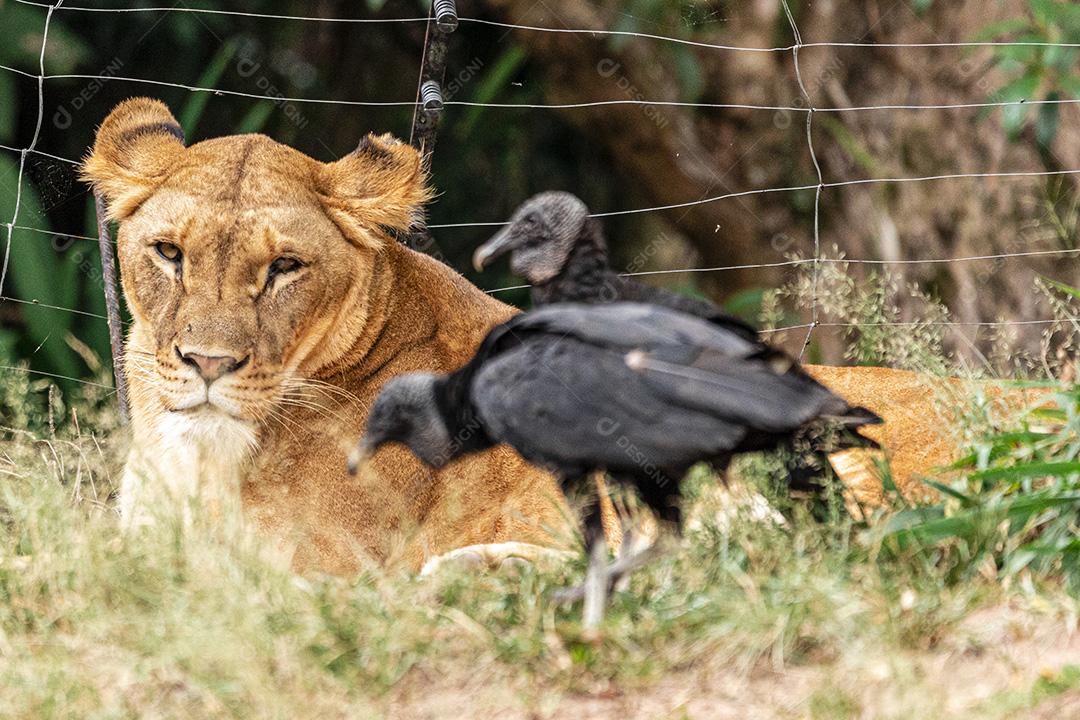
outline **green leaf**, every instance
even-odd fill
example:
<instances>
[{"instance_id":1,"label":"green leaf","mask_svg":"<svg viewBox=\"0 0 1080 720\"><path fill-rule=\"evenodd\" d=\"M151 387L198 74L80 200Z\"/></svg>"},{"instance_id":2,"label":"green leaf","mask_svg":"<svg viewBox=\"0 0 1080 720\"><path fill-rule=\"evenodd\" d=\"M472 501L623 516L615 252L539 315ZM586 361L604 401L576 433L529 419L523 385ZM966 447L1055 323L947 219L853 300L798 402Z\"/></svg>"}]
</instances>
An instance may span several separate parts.
<instances>
[{"instance_id":1,"label":"green leaf","mask_svg":"<svg viewBox=\"0 0 1080 720\"><path fill-rule=\"evenodd\" d=\"M1064 477L1075 474L1080 474L1080 462L1073 461L1065 462L1035 462L1002 468L993 468L976 472L971 475L972 479L984 481L1015 480L1025 478L1050 477Z\"/></svg>"},{"instance_id":2,"label":"green leaf","mask_svg":"<svg viewBox=\"0 0 1080 720\"><path fill-rule=\"evenodd\" d=\"M980 510L972 510L949 517L940 517L919 522L911 522L905 527L887 527L887 535L903 542L916 542L929 545L935 545L943 541L955 538L966 538L975 535L980 526L995 525L997 523L987 523L988 514Z\"/></svg>"},{"instance_id":3,"label":"green leaf","mask_svg":"<svg viewBox=\"0 0 1080 720\"><path fill-rule=\"evenodd\" d=\"M17 102L17 89L14 76L7 73L0 72L0 140L8 144L14 138Z\"/></svg>"},{"instance_id":4,"label":"green leaf","mask_svg":"<svg viewBox=\"0 0 1080 720\"><path fill-rule=\"evenodd\" d=\"M944 509L939 505L933 506L920 506L903 510L892 515L885 524L884 530L887 535L905 531L928 522L935 521L944 517Z\"/></svg>"},{"instance_id":5,"label":"green leaf","mask_svg":"<svg viewBox=\"0 0 1080 720\"><path fill-rule=\"evenodd\" d=\"M1017 531L1023 528L1030 517L1047 510L1064 506L1073 506L1080 505L1080 492L1069 492L1056 494L1042 493L1030 495L1017 495L1002 503L1003 507L1007 510L1008 516Z\"/></svg>"},{"instance_id":6,"label":"green leaf","mask_svg":"<svg viewBox=\"0 0 1080 720\"><path fill-rule=\"evenodd\" d=\"M922 482L944 494L959 500L966 507L973 507L979 504L977 500L941 482L926 479Z\"/></svg>"},{"instance_id":7,"label":"green leaf","mask_svg":"<svg viewBox=\"0 0 1080 720\"><path fill-rule=\"evenodd\" d=\"M76 316L72 313L44 307L48 305L72 308L77 300L77 269L69 263L63 263L54 247L50 235L21 229L13 229L11 240L6 292L22 300L39 303L39 305L21 303L18 308L26 323L26 338L32 345L27 351L33 353L32 362L38 368L66 376L79 377L82 367L64 340ZM24 174L16 225L47 230L48 226L42 212L39 195ZM14 216L18 163L9 157L0 154L0 216L6 221Z\"/></svg>"},{"instance_id":8,"label":"green leaf","mask_svg":"<svg viewBox=\"0 0 1080 720\"><path fill-rule=\"evenodd\" d=\"M1073 70L1076 62L1077 54L1076 48L1061 46L1046 47L1044 53L1044 61L1047 66L1054 69L1058 74L1065 75L1069 75Z\"/></svg>"},{"instance_id":9,"label":"green leaf","mask_svg":"<svg viewBox=\"0 0 1080 720\"><path fill-rule=\"evenodd\" d=\"M1036 67L1010 82L999 90L995 95L996 101L1018 103L1002 107L1002 122L1007 134L1011 139L1015 139L1022 129L1032 106L1027 104L1020 104L1033 98L1041 80L1041 71Z\"/></svg>"},{"instance_id":10,"label":"green leaf","mask_svg":"<svg viewBox=\"0 0 1080 720\"><path fill-rule=\"evenodd\" d=\"M1064 283L1040 275L1040 277L1044 282L1058 290L1075 298L1080 299L1080 290Z\"/></svg>"},{"instance_id":11,"label":"green leaf","mask_svg":"<svg viewBox=\"0 0 1080 720\"><path fill-rule=\"evenodd\" d=\"M1036 137L1038 145L1045 150L1050 149L1056 136L1058 125L1060 106L1056 104L1045 104L1040 106L1036 118ZM1048 96L1049 101L1059 99L1058 93L1054 92Z\"/></svg>"},{"instance_id":12,"label":"green leaf","mask_svg":"<svg viewBox=\"0 0 1080 720\"><path fill-rule=\"evenodd\" d=\"M483 75L470 99L474 102L483 104L492 102L504 90L506 85L524 63L528 56L524 48L515 44L505 51L495 62L492 68ZM482 115L484 108L477 106L470 106L458 126L459 138L464 139L469 136Z\"/></svg>"},{"instance_id":13,"label":"green leaf","mask_svg":"<svg viewBox=\"0 0 1080 720\"><path fill-rule=\"evenodd\" d=\"M10 365L14 364L16 356L16 346L20 337L18 332L12 329L4 328L0 328L0 364L6 365Z\"/></svg>"},{"instance_id":14,"label":"green leaf","mask_svg":"<svg viewBox=\"0 0 1080 720\"><path fill-rule=\"evenodd\" d=\"M737 291L723 301L724 309L734 315L747 319L752 320L759 315L762 307L765 289L761 287L753 287Z\"/></svg>"},{"instance_id":15,"label":"green leaf","mask_svg":"<svg viewBox=\"0 0 1080 720\"><path fill-rule=\"evenodd\" d=\"M1031 551L1030 546L1024 546L1012 552L1004 566L1003 570L1006 575L1014 575L1029 566L1039 555L1035 552Z\"/></svg>"},{"instance_id":16,"label":"green leaf","mask_svg":"<svg viewBox=\"0 0 1080 720\"><path fill-rule=\"evenodd\" d=\"M705 87L705 81L701 68L701 63L695 53L688 46L680 45L672 48L671 52L673 57L678 82L683 100L692 102L700 99Z\"/></svg>"},{"instance_id":17,"label":"green leaf","mask_svg":"<svg viewBox=\"0 0 1080 720\"><path fill-rule=\"evenodd\" d=\"M1025 530L1030 519L1043 511L1059 507L1080 505L1080 493L1065 493L1061 494L1019 495L1007 499L997 506L976 506L946 518L940 506L902 511L894 516L885 526L885 535L904 544L914 542L926 545L936 545L945 541L955 539L973 541L997 529L1003 520L1009 520L1009 536Z\"/></svg>"},{"instance_id":18,"label":"green leaf","mask_svg":"<svg viewBox=\"0 0 1080 720\"><path fill-rule=\"evenodd\" d=\"M855 163L872 175L880 173L879 165L868 147L862 142L840 121L830 116L823 114L821 118L816 118L814 122L820 122L832 135L835 140Z\"/></svg>"},{"instance_id":19,"label":"green leaf","mask_svg":"<svg viewBox=\"0 0 1080 720\"><path fill-rule=\"evenodd\" d=\"M1060 2L1053 0L1029 0L1034 17L1043 24L1057 28L1061 30L1062 40L1066 42L1077 42L1076 38L1080 35L1080 7L1074 2Z\"/></svg>"},{"instance_id":20,"label":"green leaf","mask_svg":"<svg viewBox=\"0 0 1080 720\"><path fill-rule=\"evenodd\" d=\"M1050 437L1050 434L1031 431L1017 431L991 435L979 442L978 447L985 454L988 461L993 461L1011 452L1019 445L1030 445ZM978 463L979 453L969 453L941 469L945 471L952 471L972 468Z\"/></svg>"},{"instance_id":21,"label":"green leaf","mask_svg":"<svg viewBox=\"0 0 1080 720\"><path fill-rule=\"evenodd\" d=\"M1044 50L1043 46L1035 44L1003 44L993 48L995 60L1003 69L1011 71L1023 68L1037 67L1041 64L1040 59ZM1031 32L1022 34L1010 40L1015 43L1043 43L1048 40L1045 36L1037 32Z\"/></svg>"},{"instance_id":22,"label":"green leaf","mask_svg":"<svg viewBox=\"0 0 1080 720\"><path fill-rule=\"evenodd\" d=\"M1029 0L1029 5L1036 20L1042 24L1047 25L1051 25L1055 24L1055 18L1057 14L1057 7L1058 3L1054 0Z\"/></svg>"},{"instance_id":23,"label":"green leaf","mask_svg":"<svg viewBox=\"0 0 1080 720\"><path fill-rule=\"evenodd\" d=\"M261 132L270 116L271 116L275 107L273 102L267 100L265 101L257 101L248 111L234 130L235 134L245 134Z\"/></svg>"},{"instance_id":24,"label":"green leaf","mask_svg":"<svg viewBox=\"0 0 1080 720\"><path fill-rule=\"evenodd\" d=\"M10 41L0 43L0 63L37 73L39 69L39 58L45 15L41 8L4 1L0 6L3 16L2 20L5 36ZM90 54L90 47L80 36L68 30L65 24L54 14L49 29L46 72L61 73L71 72L77 64L84 61Z\"/></svg>"},{"instance_id":25,"label":"green leaf","mask_svg":"<svg viewBox=\"0 0 1080 720\"><path fill-rule=\"evenodd\" d=\"M917 14L924 14L933 4L934 0L911 0L911 3Z\"/></svg>"},{"instance_id":26,"label":"green leaf","mask_svg":"<svg viewBox=\"0 0 1080 720\"><path fill-rule=\"evenodd\" d=\"M1053 389L1060 388L1061 382L1057 380L1019 379L1000 380L1000 384L1011 388L1038 388Z\"/></svg>"},{"instance_id":27,"label":"green leaf","mask_svg":"<svg viewBox=\"0 0 1080 720\"><path fill-rule=\"evenodd\" d=\"M1059 86L1067 97L1075 99L1080 99L1080 76L1076 75L1066 75L1068 76L1059 77L1058 82Z\"/></svg>"},{"instance_id":28,"label":"green leaf","mask_svg":"<svg viewBox=\"0 0 1080 720\"><path fill-rule=\"evenodd\" d=\"M1067 413L1063 410L1051 408L1044 408L1040 407L1032 410L1030 414L1032 418L1062 423L1066 422L1068 418Z\"/></svg>"},{"instance_id":29,"label":"green leaf","mask_svg":"<svg viewBox=\"0 0 1080 720\"><path fill-rule=\"evenodd\" d=\"M81 288L80 300L77 307L99 315L105 315L104 284L102 277L100 253L97 242L77 241L81 246L80 251L82 256L81 269L86 279ZM84 318L85 322L78 323L76 335L89 346L102 361L108 361L112 358L107 324L92 318ZM96 215L92 194L88 194L85 203L84 236L93 237L97 235ZM120 293L121 310L123 310L123 294ZM110 367L112 363L106 362Z\"/></svg>"},{"instance_id":30,"label":"green leaf","mask_svg":"<svg viewBox=\"0 0 1080 720\"><path fill-rule=\"evenodd\" d=\"M219 49L210 63L200 76L195 84L197 87L212 88L216 86L237 49L239 44L236 38L230 38ZM180 114L179 120L187 138L195 137L195 131L210 98L213 93L206 91L191 93Z\"/></svg>"},{"instance_id":31,"label":"green leaf","mask_svg":"<svg viewBox=\"0 0 1080 720\"><path fill-rule=\"evenodd\" d=\"M1019 32L1030 32L1032 29L1031 24L1025 19L1021 18L1004 20L986 25L974 36L974 40L978 42L983 42L993 40L1001 36L1008 35Z\"/></svg>"}]
</instances>

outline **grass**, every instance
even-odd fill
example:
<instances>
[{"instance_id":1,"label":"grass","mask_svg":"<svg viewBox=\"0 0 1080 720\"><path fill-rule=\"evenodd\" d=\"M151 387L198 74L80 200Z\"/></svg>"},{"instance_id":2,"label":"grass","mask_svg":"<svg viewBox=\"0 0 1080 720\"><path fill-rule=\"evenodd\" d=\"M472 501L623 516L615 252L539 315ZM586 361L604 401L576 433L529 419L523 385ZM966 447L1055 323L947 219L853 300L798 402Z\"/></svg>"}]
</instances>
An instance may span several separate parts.
<instances>
[{"instance_id":1,"label":"grass","mask_svg":"<svg viewBox=\"0 0 1080 720\"><path fill-rule=\"evenodd\" d=\"M121 534L112 497L125 447L107 397L90 386L68 400L45 382L8 372L0 389L0 549L0 718L252 717L259 718L380 717L872 718L1065 717L1080 697L1076 554L1080 391L1066 386L1029 413L997 418L979 403L957 410L957 434L968 438L972 453L937 482L943 498L938 504L910 509L897 500L864 525L849 518L836 500L812 505L785 494L775 457L741 462L739 481L763 493L784 515L784 523L715 515L717 479L701 468L687 483L695 528L672 553L636 573L628 591L614 595L600 644L581 640L579 608L552 604L551 591L581 578L584 565L512 568L490 573L452 567L428 579L374 568L357 577L296 576L264 558L257 537L204 522L188 527L167 512L155 527ZM905 364L935 371L948 365L928 323L919 350L877 330L851 340L860 361L900 351ZM888 298L846 285L836 311L874 319Z\"/></svg>"},{"instance_id":2,"label":"grass","mask_svg":"<svg viewBox=\"0 0 1080 720\"><path fill-rule=\"evenodd\" d=\"M88 416L77 430L70 421L33 433L8 431L0 449L0 716L16 718L213 717L441 717L559 717L586 700L641 697L676 700L677 688L699 682L703 673L722 673L733 686L712 700L738 704L741 692L784 694L790 675L810 674L814 680L788 699L794 717L850 717L874 710L879 699L866 696L864 673L897 693L883 718L905 709L916 714L944 690L919 674L919 663L938 652L971 612L1018 602L1042 623L1057 623L1077 610L1052 575L1029 575L1026 592L977 573L959 584L927 557L887 556L881 535L838 515L822 523L796 502L787 508L787 525L746 521L726 524L705 521L673 554L638 573L629 591L615 596L601 645L580 642L578 608L561 608L548 601L551 590L581 576L582 564L545 571L529 568L490 573L454 569L429 579L373 570L358 578L297 577L264 561L253 538L176 522L125 535L119 529L109 495L119 464L119 435L92 436ZM705 496L716 482L702 470L690 482L694 494ZM785 717L783 701L767 717ZM687 705L683 717L703 716Z\"/></svg>"}]
</instances>

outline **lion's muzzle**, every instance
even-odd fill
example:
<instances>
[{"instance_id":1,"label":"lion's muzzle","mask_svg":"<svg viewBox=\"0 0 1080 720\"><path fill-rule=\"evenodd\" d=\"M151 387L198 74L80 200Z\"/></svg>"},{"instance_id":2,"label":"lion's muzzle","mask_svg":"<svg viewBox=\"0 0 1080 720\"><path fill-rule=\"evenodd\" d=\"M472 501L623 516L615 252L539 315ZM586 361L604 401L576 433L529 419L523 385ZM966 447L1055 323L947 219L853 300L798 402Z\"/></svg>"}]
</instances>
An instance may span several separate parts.
<instances>
[{"instance_id":1,"label":"lion's muzzle","mask_svg":"<svg viewBox=\"0 0 1080 720\"><path fill-rule=\"evenodd\" d=\"M225 375L236 371L246 365L250 357L237 358L229 355L206 355L177 347L176 352L182 362L194 368L207 384L211 383Z\"/></svg>"}]
</instances>

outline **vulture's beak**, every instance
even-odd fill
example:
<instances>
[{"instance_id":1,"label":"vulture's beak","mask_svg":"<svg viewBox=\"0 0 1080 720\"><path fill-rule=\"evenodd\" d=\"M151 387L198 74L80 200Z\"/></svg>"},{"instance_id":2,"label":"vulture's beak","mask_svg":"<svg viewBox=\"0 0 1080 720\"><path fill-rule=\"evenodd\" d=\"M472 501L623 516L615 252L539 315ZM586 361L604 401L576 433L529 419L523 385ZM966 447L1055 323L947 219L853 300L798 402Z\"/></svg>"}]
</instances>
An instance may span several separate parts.
<instances>
[{"instance_id":1,"label":"vulture's beak","mask_svg":"<svg viewBox=\"0 0 1080 720\"><path fill-rule=\"evenodd\" d=\"M356 475L359 469L374 455L376 448L375 444L366 435L359 440L356 446L350 454L347 461L347 468L350 475Z\"/></svg>"},{"instance_id":2,"label":"vulture's beak","mask_svg":"<svg viewBox=\"0 0 1080 720\"><path fill-rule=\"evenodd\" d=\"M473 267L480 273L492 260L514 249L516 239L512 229L513 225L507 225L476 250L473 256Z\"/></svg>"}]
</instances>

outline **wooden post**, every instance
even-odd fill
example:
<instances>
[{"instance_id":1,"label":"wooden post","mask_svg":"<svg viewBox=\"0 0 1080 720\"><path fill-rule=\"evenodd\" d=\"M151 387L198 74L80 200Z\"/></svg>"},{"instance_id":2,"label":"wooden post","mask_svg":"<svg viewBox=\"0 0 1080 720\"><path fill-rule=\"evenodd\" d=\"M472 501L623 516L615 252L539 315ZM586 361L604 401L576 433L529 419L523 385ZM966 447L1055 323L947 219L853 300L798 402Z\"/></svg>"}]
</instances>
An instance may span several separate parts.
<instances>
[{"instance_id":1,"label":"wooden post","mask_svg":"<svg viewBox=\"0 0 1080 720\"><path fill-rule=\"evenodd\" d=\"M458 19L454 0L433 0L427 24L410 139L410 143L419 149L426 165L430 166L430 157L433 152L437 129L443 107L441 88L445 73L449 36L457 27Z\"/></svg>"},{"instance_id":2,"label":"wooden post","mask_svg":"<svg viewBox=\"0 0 1080 720\"><path fill-rule=\"evenodd\" d=\"M449 36L457 28L458 22L455 0L432 0L427 23L410 138L410 143L420 152L424 168L430 170L438 126L442 116L444 101L441 87L445 73ZM444 260L425 224L414 228L407 240L410 248Z\"/></svg>"}]
</instances>

